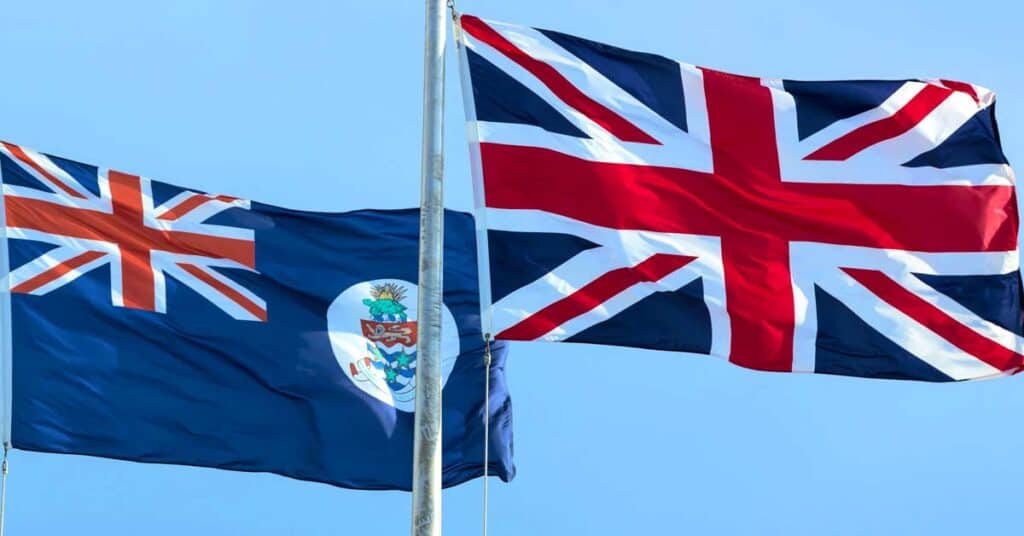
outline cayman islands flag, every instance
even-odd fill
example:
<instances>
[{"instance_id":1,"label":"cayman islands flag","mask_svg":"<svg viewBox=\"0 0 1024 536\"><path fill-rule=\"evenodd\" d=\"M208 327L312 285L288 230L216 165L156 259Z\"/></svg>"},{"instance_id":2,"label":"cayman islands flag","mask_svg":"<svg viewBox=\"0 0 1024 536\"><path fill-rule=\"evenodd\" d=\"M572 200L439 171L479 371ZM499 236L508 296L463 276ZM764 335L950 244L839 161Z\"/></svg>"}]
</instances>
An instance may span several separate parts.
<instances>
[{"instance_id":1,"label":"cayman islands flag","mask_svg":"<svg viewBox=\"0 0 1024 536\"><path fill-rule=\"evenodd\" d=\"M459 46L474 179L484 307L484 330L499 339L597 343L707 354L752 369L937 381L989 378L1018 372L1022 364L1021 299L1017 239L1018 222L1013 173L1001 149L994 114L994 93L980 86L947 79L870 80L811 82L735 75L557 32L488 21L466 14L459 19Z\"/></svg>"},{"instance_id":2,"label":"cayman islands flag","mask_svg":"<svg viewBox=\"0 0 1024 536\"><path fill-rule=\"evenodd\" d=\"M212 195L44 154L10 143L0 143L6 240L0 265L9 292L2 293L4 440L21 449L267 472L359 489L407 489L411 488L417 331L418 210L364 211L330 214L290 210L223 195ZM480 321L472 216L449 211L445 222L446 238L443 322L443 484L451 486L483 474L485 417L490 423L490 474L512 479L510 402L504 379L504 347L496 344L490 371L490 415L484 416L485 364Z\"/></svg>"}]
</instances>

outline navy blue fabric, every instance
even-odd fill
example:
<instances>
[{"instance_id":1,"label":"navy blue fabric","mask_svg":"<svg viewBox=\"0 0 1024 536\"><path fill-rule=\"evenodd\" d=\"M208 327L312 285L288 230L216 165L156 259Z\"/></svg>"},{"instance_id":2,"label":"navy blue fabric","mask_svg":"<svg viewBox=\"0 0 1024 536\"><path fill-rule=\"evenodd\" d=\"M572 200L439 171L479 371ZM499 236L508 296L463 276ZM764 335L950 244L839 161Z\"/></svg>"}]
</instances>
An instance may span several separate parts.
<instances>
[{"instance_id":1,"label":"navy blue fabric","mask_svg":"<svg viewBox=\"0 0 1024 536\"><path fill-rule=\"evenodd\" d=\"M621 343L623 333L627 333L637 342L636 346L641 348L709 354L711 347L711 325L710 314L703 300L703 283L700 278L674 292L657 292L628 307L620 313L572 336L566 341L613 345Z\"/></svg>"},{"instance_id":2,"label":"navy blue fabric","mask_svg":"<svg viewBox=\"0 0 1024 536\"><path fill-rule=\"evenodd\" d=\"M851 117L877 107L899 89L906 81L808 81L783 80L784 89L794 97L797 109L798 137L802 140L839 120Z\"/></svg>"},{"instance_id":3,"label":"navy blue fabric","mask_svg":"<svg viewBox=\"0 0 1024 536\"><path fill-rule=\"evenodd\" d=\"M683 131L687 130L686 112L680 64L673 60L654 54L632 51L554 31L538 29L548 38L585 62L628 93Z\"/></svg>"},{"instance_id":4,"label":"navy blue fabric","mask_svg":"<svg viewBox=\"0 0 1024 536\"><path fill-rule=\"evenodd\" d=\"M1007 164L1008 162L1002 151L998 138L995 125L994 105L978 111L978 112L938 146L905 163L907 167L929 167L942 168L980 164Z\"/></svg>"},{"instance_id":5,"label":"navy blue fabric","mask_svg":"<svg viewBox=\"0 0 1024 536\"><path fill-rule=\"evenodd\" d=\"M471 50L466 50L470 74L472 80L476 119L482 121L533 125L555 133L584 138L589 138L553 107L520 82L505 73L483 57Z\"/></svg>"},{"instance_id":6,"label":"navy blue fabric","mask_svg":"<svg viewBox=\"0 0 1024 536\"><path fill-rule=\"evenodd\" d=\"M1017 334L1022 334L1021 301L1021 280L1019 272L997 275L940 276L925 274L915 274L917 278L954 300L980 317Z\"/></svg>"},{"instance_id":7,"label":"navy blue fabric","mask_svg":"<svg viewBox=\"0 0 1024 536\"><path fill-rule=\"evenodd\" d=\"M13 446L21 449L265 472L359 489L410 489L414 414L397 410L362 391L345 374L332 352L326 315L328 307L343 290L363 281L388 278L417 281L418 210L311 213L253 203L251 210L232 208L215 218L220 223L255 230L256 272L219 270L266 301L269 319L266 323L235 320L174 278L166 277L167 314L112 306L109 267L96 269L46 295L12 294L13 352ZM446 213L445 301L457 324L462 349L444 388L444 485L451 486L482 475L484 379L473 222L468 213ZM505 346L495 345L491 386L490 473L509 481L513 476L510 398L505 383ZM47 246L20 240L10 240L13 267L34 257ZM178 188L157 184L160 197L172 196ZM90 169L69 169L75 175Z\"/></svg>"},{"instance_id":8,"label":"navy blue fabric","mask_svg":"<svg viewBox=\"0 0 1024 536\"><path fill-rule=\"evenodd\" d=\"M86 189L96 195L101 194L98 182L97 168L98 167L48 155L46 156ZM23 168L14 162L6 155L0 153L0 174L5 184L30 187L48 192L51 191L44 184Z\"/></svg>"},{"instance_id":9,"label":"navy blue fabric","mask_svg":"<svg viewBox=\"0 0 1024 536\"><path fill-rule=\"evenodd\" d=\"M168 201L175 196L184 192L190 191L188 189L165 183L157 182L151 182L151 194L154 202L154 206L158 206Z\"/></svg>"},{"instance_id":10,"label":"navy blue fabric","mask_svg":"<svg viewBox=\"0 0 1024 536\"><path fill-rule=\"evenodd\" d=\"M64 158L47 155L50 159L62 169L66 171L70 174L89 191L97 195L101 194L95 166L78 162Z\"/></svg>"},{"instance_id":11,"label":"navy blue fabric","mask_svg":"<svg viewBox=\"0 0 1024 536\"><path fill-rule=\"evenodd\" d=\"M594 243L577 236L557 233L526 233L489 230L488 241L492 287L492 301L496 302L517 289L534 281L583 251L597 247Z\"/></svg>"},{"instance_id":12,"label":"navy blue fabric","mask_svg":"<svg viewBox=\"0 0 1024 536\"><path fill-rule=\"evenodd\" d=\"M924 362L868 325L846 306L829 294L815 286L818 329L816 343L815 372L819 373L876 378L915 380L939 382L951 381L950 377Z\"/></svg>"},{"instance_id":13,"label":"navy blue fabric","mask_svg":"<svg viewBox=\"0 0 1024 536\"><path fill-rule=\"evenodd\" d=\"M25 186L42 190L46 190L46 187L37 179L32 175L16 164L8 157L4 154L0 154L0 173L4 179L5 184L21 186Z\"/></svg>"},{"instance_id":14,"label":"navy blue fabric","mask_svg":"<svg viewBox=\"0 0 1024 536\"><path fill-rule=\"evenodd\" d=\"M60 247L49 243L26 240L11 241L8 250L10 266L19 266L31 261L46 253Z\"/></svg>"}]
</instances>

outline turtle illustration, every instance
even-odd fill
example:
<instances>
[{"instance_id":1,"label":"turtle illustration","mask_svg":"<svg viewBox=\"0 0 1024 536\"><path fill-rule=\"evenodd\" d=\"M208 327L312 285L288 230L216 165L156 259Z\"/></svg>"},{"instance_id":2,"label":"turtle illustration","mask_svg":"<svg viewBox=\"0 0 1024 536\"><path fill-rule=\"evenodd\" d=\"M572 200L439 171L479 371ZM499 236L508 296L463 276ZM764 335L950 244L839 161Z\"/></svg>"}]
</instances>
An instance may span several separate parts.
<instances>
[{"instance_id":1,"label":"turtle illustration","mask_svg":"<svg viewBox=\"0 0 1024 536\"><path fill-rule=\"evenodd\" d=\"M382 284L372 286L370 292L372 299L363 299L362 303L369 307L369 312L373 320L380 322L389 321L407 322L406 307L399 302L406 297L406 290L402 285L392 282Z\"/></svg>"}]
</instances>

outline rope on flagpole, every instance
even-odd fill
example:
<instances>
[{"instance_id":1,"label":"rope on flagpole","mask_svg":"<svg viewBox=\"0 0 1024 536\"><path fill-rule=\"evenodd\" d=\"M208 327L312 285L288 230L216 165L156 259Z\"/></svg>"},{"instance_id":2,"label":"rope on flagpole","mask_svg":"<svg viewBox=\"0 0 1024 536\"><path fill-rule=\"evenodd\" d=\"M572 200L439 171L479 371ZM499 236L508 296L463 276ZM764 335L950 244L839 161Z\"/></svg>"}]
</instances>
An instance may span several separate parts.
<instances>
[{"instance_id":1,"label":"rope on flagpole","mask_svg":"<svg viewBox=\"0 0 1024 536\"><path fill-rule=\"evenodd\" d=\"M2 465L0 465L0 536L4 535L5 517L6 489L6 483L8 472L8 455L10 448L10 444L5 442L3 445L3 452Z\"/></svg>"},{"instance_id":2,"label":"rope on flagpole","mask_svg":"<svg viewBox=\"0 0 1024 536\"><path fill-rule=\"evenodd\" d=\"M492 359L491 350L491 338L490 334L484 334L485 346L484 358L485 370L484 423L484 437L483 460L484 469L483 476L483 509L482 532L483 536L487 536L488 530L489 486L489 439L490 417L490 397L491 363Z\"/></svg>"},{"instance_id":3,"label":"rope on flagpole","mask_svg":"<svg viewBox=\"0 0 1024 536\"><path fill-rule=\"evenodd\" d=\"M492 363L491 336L488 332L483 335L485 345L484 358L485 371L484 380L484 400L483 413L484 429L483 462L483 500L482 523L482 536L488 536L489 484L489 457L490 435L490 423L491 419L490 404L491 364ZM458 44L460 38L459 13L456 6L455 0L445 0L452 21L453 33Z\"/></svg>"}]
</instances>

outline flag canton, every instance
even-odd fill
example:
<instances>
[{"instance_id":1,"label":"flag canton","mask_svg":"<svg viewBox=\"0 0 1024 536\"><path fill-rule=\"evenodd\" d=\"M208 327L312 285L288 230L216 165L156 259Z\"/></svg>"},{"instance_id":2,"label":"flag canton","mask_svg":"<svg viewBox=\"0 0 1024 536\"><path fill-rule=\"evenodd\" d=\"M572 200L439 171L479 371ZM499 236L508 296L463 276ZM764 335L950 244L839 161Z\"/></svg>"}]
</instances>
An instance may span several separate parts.
<instances>
[{"instance_id":1,"label":"flag canton","mask_svg":"<svg viewBox=\"0 0 1024 536\"><path fill-rule=\"evenodd\" d=\"M255 240L251 229L209 224L207 219L232 208L248 208L249 201L182 190L169 197L154 195L154 181L114 170L105 170L53 158L10 143L0 142L0 165L6 179L4 193L8 237L53 245L37 257L11 268L11 292L44 295L74 283L79 277L103 266L110 266L109 294L112 305L166 313L166 278L171 277L196 291L233 318L266 322L267 312L264 300L217 269L255 270ZM160 187L157 192L165 195L170 188Z\"/></svg>"}]
</instances>

